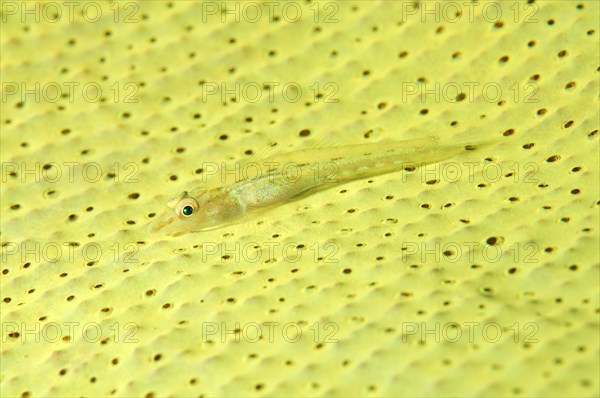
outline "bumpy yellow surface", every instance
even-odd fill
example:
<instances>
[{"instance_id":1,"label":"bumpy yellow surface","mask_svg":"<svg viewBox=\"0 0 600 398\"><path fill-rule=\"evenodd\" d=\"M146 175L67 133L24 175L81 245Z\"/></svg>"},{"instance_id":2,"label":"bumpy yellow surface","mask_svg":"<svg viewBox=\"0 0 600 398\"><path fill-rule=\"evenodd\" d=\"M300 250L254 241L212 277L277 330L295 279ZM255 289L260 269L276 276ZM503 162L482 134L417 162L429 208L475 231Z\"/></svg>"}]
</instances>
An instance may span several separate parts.
<instances>
[{"instance_id":1,"label":"bumpy yellow surface","mask_svg":"<svg viewBox=\"0 0 600 398\"><path fill-rule=\"evenodd\" d=\"M89 396L599 396L599 353L598 24L598 1L470 3L399 2L129 2L43 3L3 1L2 5L1 226L2 252L2 335L0 388L2 397ZM195 186L224 161L231 172L234 162L306 148L434 135L449 143L492 139L492 145L430 168L394 173L332 187L229 227L174 238L147 234L146 226L170 197Z\"/></svg>"}]
</instances>

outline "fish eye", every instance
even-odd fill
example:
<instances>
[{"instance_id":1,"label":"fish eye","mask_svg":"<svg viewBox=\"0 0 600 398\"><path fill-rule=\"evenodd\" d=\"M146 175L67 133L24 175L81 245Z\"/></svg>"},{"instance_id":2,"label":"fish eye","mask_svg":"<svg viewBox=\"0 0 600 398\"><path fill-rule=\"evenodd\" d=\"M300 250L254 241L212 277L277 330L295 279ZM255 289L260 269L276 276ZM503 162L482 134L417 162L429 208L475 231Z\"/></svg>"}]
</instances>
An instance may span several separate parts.
<instances>
[{"instance_id":1,"label":"fish eye","mask_svg":"<svg viewBox=\"0 0 600 398\"><path fill-rule=\"evenodd\" d=\"M176 209L176 213L179 218L186 218L192 216L196 212L198 208L198 204L196 200L191 197L182 200L177 204Z\"/></svg>"}]
</instances>

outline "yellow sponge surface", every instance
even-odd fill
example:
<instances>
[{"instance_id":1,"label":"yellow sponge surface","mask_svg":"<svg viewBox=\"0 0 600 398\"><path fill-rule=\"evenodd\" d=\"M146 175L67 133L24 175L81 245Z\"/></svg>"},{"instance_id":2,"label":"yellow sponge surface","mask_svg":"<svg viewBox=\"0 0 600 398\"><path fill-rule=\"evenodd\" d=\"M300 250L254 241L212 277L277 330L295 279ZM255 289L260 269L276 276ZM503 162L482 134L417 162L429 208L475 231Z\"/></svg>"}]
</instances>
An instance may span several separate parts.
<instances>
[{"instance_id":1,"label":"yellow sponge surface","mask_svg":"<svg viewBox=\"0 0 600 398\"><path fill-rule=\"evenodd\" d=\"M1 2L2 33L1 192L1 344L0 385L2 397L131 396L160 397L299 396L599 396L599 191L598 138L599 6L597 1L415 2L388 1L216 2L212 1ZM487 141L488 145L436 164L339 184L248 217L243 223L176 237L149 234L146 229L171 197L234 172L244 162L302 149L429 137L451 144Z\"/></svg>"}]
</instances>

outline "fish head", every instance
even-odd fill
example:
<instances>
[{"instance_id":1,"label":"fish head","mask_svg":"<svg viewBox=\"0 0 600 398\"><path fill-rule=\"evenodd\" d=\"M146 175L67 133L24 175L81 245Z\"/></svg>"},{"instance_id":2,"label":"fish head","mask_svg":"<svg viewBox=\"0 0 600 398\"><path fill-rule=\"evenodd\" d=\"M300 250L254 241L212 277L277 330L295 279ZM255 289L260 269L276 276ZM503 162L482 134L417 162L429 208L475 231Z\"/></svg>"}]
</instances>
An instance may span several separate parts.
<instances>
[{"instance_id":1,"label":"fish head","mask_svg":"<svg viewBox=\"0 0 600 398\"><path fill-rule=\"evenodd\" d=\"M215 225L215 221L212 215L211 197L210 192L204 192L194 196L190 195L186 190L180 194L170 199L166 205L167 208L161 215L157 216L149 226L148 231L153 234L181 235L185 233L197 231L205 229Z\"/></svg>"}]
</instances>

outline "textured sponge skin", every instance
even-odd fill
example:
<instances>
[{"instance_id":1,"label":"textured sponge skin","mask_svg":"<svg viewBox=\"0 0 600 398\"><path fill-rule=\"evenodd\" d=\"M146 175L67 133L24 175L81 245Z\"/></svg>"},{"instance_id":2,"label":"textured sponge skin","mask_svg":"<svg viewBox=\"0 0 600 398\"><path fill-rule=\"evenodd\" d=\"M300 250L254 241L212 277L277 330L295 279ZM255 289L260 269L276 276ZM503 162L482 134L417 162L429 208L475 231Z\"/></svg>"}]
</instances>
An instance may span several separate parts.
<instances>
[{"instance_id":1,"label":"textured sponge skin","mask_svg":"<svg viewBox=\"0 0 600 398\"><path fill-rule=\"evenodd\" d=\"M2 5L1 220L1 395L7 397L124 396L599 396L599 264L598 111L599 7L597 1L479 2L249 2L173 1L64 4L3 1ZM175 237L148 234L146 227L171 197L202 184L216 184L241 171L234 166L300 149L437 136L446 144L489 141L486 146L434 165L334 185L228 227Z\"/></svg>"}]
</instances>

